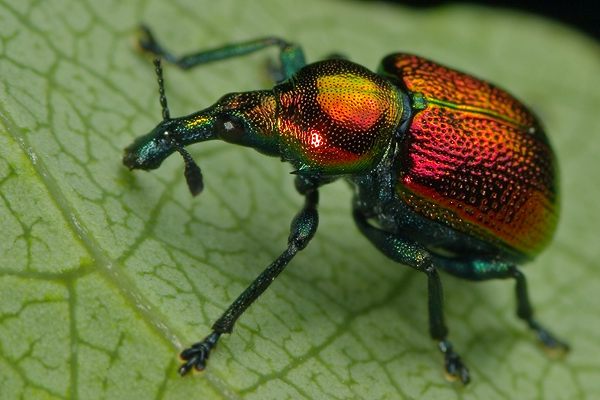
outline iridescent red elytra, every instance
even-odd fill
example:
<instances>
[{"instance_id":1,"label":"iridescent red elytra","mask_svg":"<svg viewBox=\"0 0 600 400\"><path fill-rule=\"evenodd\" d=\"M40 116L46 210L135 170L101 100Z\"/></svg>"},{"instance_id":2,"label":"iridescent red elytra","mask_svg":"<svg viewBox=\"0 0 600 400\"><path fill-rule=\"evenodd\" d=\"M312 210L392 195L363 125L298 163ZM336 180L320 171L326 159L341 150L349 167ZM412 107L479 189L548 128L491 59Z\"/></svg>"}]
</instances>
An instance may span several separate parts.
<instances>
[{"instance_id":1,"label":"iridescent red elytra","mask_svg":"<svg viewBox=\"0 0 600 400\"><path fill-rule=\"evenodd\" d=\"M307 65L301 47L273 36L176 57L159 45L148 28L142 26L139 43L142 49L185 69L202 64L240 56L272 46L279 47L280 69L275 73L281 78L272 90L227 94L210 107L187 116L171 119L165 98L160 62L155 60L163 119L151 132L135 140L125 151L123 163L131 169L155 169L175 150L184 157L186 182L194 195L204 188L200 170L184 147L193 143L216 139L249 147L292 164L296 187L306 202L291 224L287 248L254 280L213 325L211 334L180 353L183 363L178 371L183 375L193 369L202 370L222 334L231 332L236 321L299 252L310 242L318 226L318 187L342 177L354 187L353 218L358 228L374 246L391 259L425 273L428 281L429 332L444 356L447 377L469 383L469 371L449 341L443 311L442 287L438 269L470 281L512 277L516 281L517 314L547 348L566 352L569 347L536 321L528 296L526 280L517 265L531 259L549 243L558 219L558 193L555 157L545 133L534 115L514 97L489 83L415 55L395 53L384 58L377 73L339 57Z\"/></svg>"},{"instance_id":2,"label":"iridescent red elytra","mask_svg":"<svg viewBox=\"0 0 600 400\"><path fill-rule=\"evenodd\" d=\"M386 57L383 62L383 72L402 80L404 86L410 93L418 93L426 106L415 114L403 143L400 158L406 161L401 168L398 191L402 199L415 211L464 232L528 256L534 256L542 250L551 238L557 223L558 207L555 157L545 134L536 118L516 99L504 91L488 83L414 55L397 54Z\"/></svg>"}]
</instances>

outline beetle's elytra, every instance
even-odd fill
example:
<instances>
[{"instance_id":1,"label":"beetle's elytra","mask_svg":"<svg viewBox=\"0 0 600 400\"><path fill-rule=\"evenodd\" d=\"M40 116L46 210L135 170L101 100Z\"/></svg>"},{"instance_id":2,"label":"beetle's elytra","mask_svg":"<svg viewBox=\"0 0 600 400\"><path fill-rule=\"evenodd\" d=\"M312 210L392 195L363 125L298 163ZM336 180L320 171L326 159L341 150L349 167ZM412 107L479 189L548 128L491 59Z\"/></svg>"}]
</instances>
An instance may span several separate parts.
<instances>
[{"instance_id":1,"label":"beetle's elytra","mask_svg":"<svg viewBox=\"0 0 600 400\"><path fill-rule=\"evenodd\" d=\"M197 142L216 139L253 148L293 164L296 188L306 202L292 222L286 250L270 264L214 323L212 333L180 354L184 362L178 371L183 375L193 368L201 370L222 334L231 332L236 321L312 238L318 226L318 188L341 177L354 186L353 217L360 231L387 257L425 273L428 280L429 331L445 358L447 376L469 383L469 371L452 347L444 319L442 288L438 269L469 280L515 278L518 315L548 348L566 351L569 347L534 320L525 278L517 266L538 254L551 240L558 218L558 193L556 160L549 142L538 120L526 107L507 92L487 82L414 55L398 53L383 58L377 73L339 57L306 65L301 47L273 37L238 43L177 58L160 46L146 27L141 28L140 46L146 51L184 68L243 55L272 46L279 47L281 81L270 90L228 94L206 109L184 117L171 118L166 104L160 62L156 62L164 118L155 128L126 148L123 163L131 169L157 169L163 160L176 150L184 157L186 178L193 195L202 191L202 173L184 147Z\"/></svg>"}]
</instances>

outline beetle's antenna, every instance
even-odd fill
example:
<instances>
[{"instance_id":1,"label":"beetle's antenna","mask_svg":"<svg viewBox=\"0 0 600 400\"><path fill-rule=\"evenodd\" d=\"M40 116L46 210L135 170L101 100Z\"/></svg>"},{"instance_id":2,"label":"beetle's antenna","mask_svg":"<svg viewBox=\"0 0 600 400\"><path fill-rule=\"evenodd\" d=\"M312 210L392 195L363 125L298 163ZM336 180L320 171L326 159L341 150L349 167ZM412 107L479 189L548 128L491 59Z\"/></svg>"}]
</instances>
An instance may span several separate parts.
<instances>
[{"instance_id":1,"label":"beetle's antenna","mask_svg":"<svg viewBox=\"0 0 600 400\"><path fill-rule=\"evenodd\" d=\"M171 138L172 144L176 151L180 153L184 160L185 166L184 175L186 179L186 182L191 193L194 196L198 195L203 189L203 177L200 169L191 156L172 136ZM163 120L170 120L170 114L165 93L162 67L161 66L161 58L155 58L153 62L155 66L155 70L159 87L159 99L162 110L162 114Z\"/></svg>"},{"instance_id":2,"label":"beetle's antenna","mask_svg":"<svg viewBox=\"0 0 600 400\"><path fill-rule=\"evenodd\" d=\"M162 110L163 121L170 119L170 114L165 93L164 86L163 72L161 64L161 59L157 57L153 61L155 66L155 70L159 87L159 99Z\"/></svg>"}]
</instances>

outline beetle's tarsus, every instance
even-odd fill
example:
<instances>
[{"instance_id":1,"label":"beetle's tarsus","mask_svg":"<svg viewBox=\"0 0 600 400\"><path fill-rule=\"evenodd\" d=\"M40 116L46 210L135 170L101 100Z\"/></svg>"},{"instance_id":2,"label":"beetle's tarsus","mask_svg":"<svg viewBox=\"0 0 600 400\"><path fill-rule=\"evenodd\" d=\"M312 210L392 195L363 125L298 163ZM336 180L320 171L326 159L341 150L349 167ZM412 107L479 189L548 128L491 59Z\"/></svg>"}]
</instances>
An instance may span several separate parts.
<instances>
[{"instance_id":1,"label":"beetle's tarsus","mask_svg":"<svg viewBox=\"0 0 600 400\"><path fill-rule=\"evenodd\" d=\"M164 50L157 41L151 31L148 27L144 25L140 25L138 29L137 40L137 44L141 51L144 52L149 53L157 57L163 58L171 62L173 61L173 56L169 53Z\"/></svg>"},{"instance_id":2,"label":"beetle's tarsus","mask_svg":"<svg viewBox=\"0 0 600 400\"><path fill-rule=\"evenodd\" d=\"M445 367L447 378L448 380L453 381L460 379L461 382L465 385L470 382L470 374L468 369L461 359L459 355L453 351L451 343L445 340L439 343L439 347L440 351L444 354L445 360Z\"/></svg>"},{"instance_id":3,"label":"beetle's tarsus","mask_svg":"<svg viewBox=\"0 0 600 400\"><path fill-rule=\"evenodd\" d=\"M568 352L570 348L569 344L559 339L550 332L545 328L533 320L530 324L531 328L533 329L542 345L550 352L560 354Z\"/></svg>"},{"instance_id":4,"label":"beetle's tarsus","mask_svg":"<svg viewBox=\"0 0 600 400\"><path fill-rule=\"evenodd\" d=\"M470 382L470 374L468 368L463 364L461 358L455 353L445 356L445 366L447 375L450 380L455 380L460 379L461 382L466 385Z\"/></svg>"},{"instance_id":5,"label":"beetle's tarsus","mask_svg":"<svg viewBox=\"0 0 600 400\"><path fill-rule=\"evenodd\" d=\"M200 342L195 343L190 347L184 350L180 354L180 358L185 361L178 369L178 373L182 376L186 375L192 368L196 369L198 371L204 370L211 351L216 345L221 334L213 331L213 332Z\"/></svg>"},{"instance_id":6,"label":"beetle's tarsus","mask_svg":"<svg viewBox=\"0 0 600 400\"><path fill-rule=\"evenodd\" d=\"M156 41L153 36L149 28L144 25L140 25L138 29L137 38L137 43L141 50L150 52L154 53L153 49L156 45Z\"/></svg>"}]
</instances>

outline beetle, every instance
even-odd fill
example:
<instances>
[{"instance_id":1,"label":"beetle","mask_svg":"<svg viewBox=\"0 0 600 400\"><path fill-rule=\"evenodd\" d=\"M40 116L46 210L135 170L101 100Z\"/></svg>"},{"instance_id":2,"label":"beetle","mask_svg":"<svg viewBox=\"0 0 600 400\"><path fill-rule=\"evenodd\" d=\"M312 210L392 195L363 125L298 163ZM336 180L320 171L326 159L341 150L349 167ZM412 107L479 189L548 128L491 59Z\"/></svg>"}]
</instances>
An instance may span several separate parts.
<instances>
[{"instance_id":1,"label":"beetle","mask_svg":"<svg viewBox=\"0 0 600 400\"><path fill-rule=\"evenodd\" d=\"M180 375L205 368L210 353L222 335L231 333L236 321L315 235L318 224L319 187L341 178L353 186L353 218L360 232L388 258L426 274L428 285L429 332L444 357L446 375L452 380L470 381L469 370L449 341L443 310L442 286L438 270L472 281L511 277L516 283L517 316L526 323L546 348L565 352L569 346L537 322L529 299L526 278L517 266L534 258L549 243L555 230L559 213L556 159L547 136L535 115L511 94L490 83L416 55L395 52L383 58L376 72L338 56L307 64L301 46L273 36L237 43L178 57L163 48L147 27L140 27L139 46L154 56L164 119L149 133L140 137L124 150L123 164L131 169L154 170L175 151L184 157L186 182L194 196L204 188L201 171L184 147L194 143L217 139L254 149L292 164L296 190L305 198L304 205L292 221L287 247L222 314L207 337L181 352ZM166 100L160 58L184 69L251 53L274 46L279 49L278 81L272 89L227 94L210 107L183 117L171 118Z\"/></svg>"}]
</instances>

